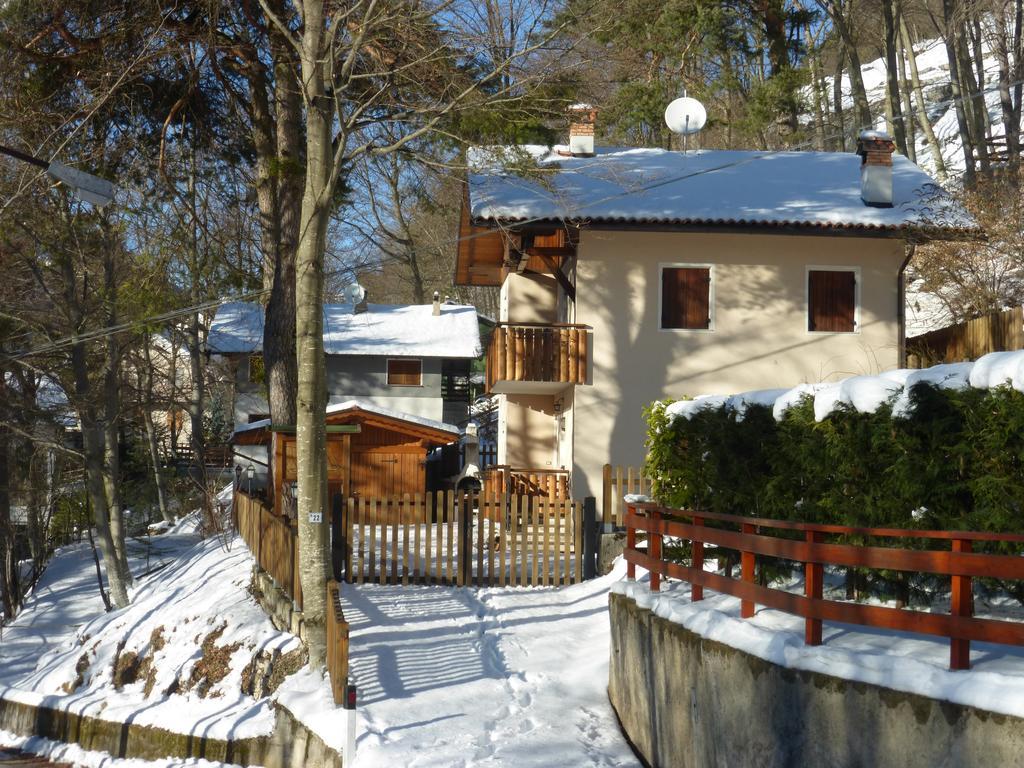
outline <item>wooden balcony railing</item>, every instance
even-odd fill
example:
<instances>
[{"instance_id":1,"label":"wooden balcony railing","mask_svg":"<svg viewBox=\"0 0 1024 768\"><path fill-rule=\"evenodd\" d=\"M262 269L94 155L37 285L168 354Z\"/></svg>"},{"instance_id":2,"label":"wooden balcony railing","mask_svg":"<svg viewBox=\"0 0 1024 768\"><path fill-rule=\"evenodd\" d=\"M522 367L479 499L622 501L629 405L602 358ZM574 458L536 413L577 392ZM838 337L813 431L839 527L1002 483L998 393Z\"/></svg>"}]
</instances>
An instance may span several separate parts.
<instances>
[{"instance_id":1,"label":"wooden balcony railing","mask_svg":"<svg viewBox=\"0 0 1024 768\"><path fill-rule=\"evenodd\" d=\"M506 465L492 465L482 473L483 490L485 494L513 494L544 497L552 501L568 500L570 496L569 491L569 470L561 469L516 468Z\"/></svg>"},{"instance_id":2,"label":"wooden balcony railing","mask_svg":"<svg viewBox=\"0 0 1024 768\"><path fill-rule=\"evenodd\" d=\"M491 392L497 382L507 381L582 384L586 382L588 363L588 326L568 324L499 323L494 329L487 352L487 391Z\"/></svg>"}]
</instances>

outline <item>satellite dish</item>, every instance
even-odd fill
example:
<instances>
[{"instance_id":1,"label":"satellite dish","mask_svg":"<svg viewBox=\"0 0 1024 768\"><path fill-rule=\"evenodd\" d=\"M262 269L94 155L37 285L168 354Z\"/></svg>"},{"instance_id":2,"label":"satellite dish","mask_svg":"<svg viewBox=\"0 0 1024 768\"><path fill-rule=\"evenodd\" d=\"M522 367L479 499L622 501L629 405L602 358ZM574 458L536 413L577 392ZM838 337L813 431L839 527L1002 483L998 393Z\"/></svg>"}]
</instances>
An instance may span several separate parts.
<instances>
[{"instance_id":1,"label":"satellite dish","mask_svg":"<svg viewBox=\"0 0 1024 768\"><path fill-rule=\"evenodd\" d=\"M705 107L698 100L688 97L681 97L671 102L665 110L664 119L669 129L674 133L685 136L698 133L705 125L707 118Z\"/></svg>"},{"instance_id":2,"label":"satellite dish","mask_svg":"<svg viewBox=\"0 0 1024 768\"><path fill-rule=\"evenodd\" d=\"M354 282L346 286L345 291L346 297L351 305L358 305L365 299L366 293L365 289L359 284Z\"/></svg>"}]
</instances>

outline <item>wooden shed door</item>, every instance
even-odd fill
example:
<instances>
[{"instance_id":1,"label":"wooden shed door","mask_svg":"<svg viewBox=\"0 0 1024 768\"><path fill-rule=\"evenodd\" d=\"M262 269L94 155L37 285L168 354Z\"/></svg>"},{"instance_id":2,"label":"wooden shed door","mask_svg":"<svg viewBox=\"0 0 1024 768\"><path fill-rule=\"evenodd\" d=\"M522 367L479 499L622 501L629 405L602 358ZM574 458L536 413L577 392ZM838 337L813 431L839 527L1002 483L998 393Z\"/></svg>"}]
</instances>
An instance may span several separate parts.
<instances>
[{"instance_id":1,"label":"wooden shed door","mask_svg":"<svg viewBox=\"0 0 1024 768\"><path fill-rule=\"evenodd\" d=\"M352 492L364 498L392 496L407 493L422 493L425 487L425 470L422 464L424 456L418 453L402 452L368 452L352 451Z\"/></svg>"}]
</instances>

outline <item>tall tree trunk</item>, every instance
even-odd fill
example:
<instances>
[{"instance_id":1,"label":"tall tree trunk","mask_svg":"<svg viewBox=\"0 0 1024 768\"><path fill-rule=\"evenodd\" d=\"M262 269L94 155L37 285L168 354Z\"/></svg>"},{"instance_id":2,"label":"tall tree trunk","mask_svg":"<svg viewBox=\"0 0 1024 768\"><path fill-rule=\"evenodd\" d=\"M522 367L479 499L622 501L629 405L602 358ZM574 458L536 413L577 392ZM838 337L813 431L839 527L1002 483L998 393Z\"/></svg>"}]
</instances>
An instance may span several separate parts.
<instances>
[{"instance_id":1,"label":"tall tree trunk","mask_svg":"<svg viewBox=\"0 0 1024 768\"><path fill-rule=\"evenodd\" d=\"M158 508L162 521L173 522L173 516L170 512L167 503L164 477L161 468L160 454L156 429L153 419L153 412L156 407L154 393L154 370L151 351L151 337L147 334L143 338L144 369L142 373L143 387L143 404L141 410L141 414L144 426L157 497ZM172 356L174 351L172 347Z\"/></svg>"},{"instance_id":2,"label":"tall tree trunk","mask_svg":"<svg viewBox=\"0 0 1024 768\"><path fill-rule=\"evenodd\" d=\"M998 65L998 91L1000 100L1001 116L1006 142L1007 158L1011 165L1015 166L1019 154L1018 143L1019 126L1015 122L1015 111L1011 91L1010 34L1004 4L997 3L994 10L995 16L994 47Z\"/></svg>"},{"instance_id":3,"label":"tall tree trunk","mask_svg":"<svg viewBox=\"0 0 1024 768\"><path fill-rule=\"evenodd\" d=\"M9 620L17 614L20 601L20 587L13 526L10 517L10 506L9 429L0 423L0 599L2 603L4 617ZM9 402L5 375L5 371L0 366L0 407Z\"/></svg>"},{"instance_id":4,"label":"tall tree trunk","mask_svg":"<svg viewBox=\"0 0 1024 768\"><path fill-rule=\"evenodd\" d=\"M106 571L111 597L115 606L119 608L128 606L127 583L118 559L111 530L104 481L105 474L103 429L96 416L95 394L90 377L85 342L79 340L77 330L84 327L84 312L77 293L77 277L70 256L65 256L61 265L65 301L71 328L76 329L74 339L70 347L71 371L73 377L76 407L82 434L85 465L86 492L93 511L93 519L99 538L99 545Z\"/></svg>"},{"instance_id":5,"label":"tall tree trunk","mask_svg":"<svg viewBox=\"0 0 1024 768\"><path fill-rule=\"evenodd\" d=\"M31 449L28 468L28 484L26 496L27 530L31 557L37 570L42 566L46 557L46 522L44 510L45 489L46 477L45 466L48 450L44 448Z\"/></svg>"},{"instance_id":6,"label":"tall tree trunk","mask_svg":"<svg viewBox=\"0 0 1024 768\"><path fill-rule=\"evenodd\" d=\"M926 110L923 90L921 85L915 52L904 20L901 16L900 23L900 30L904 48L907 54L913 92L916 99L916 110L917 122L924 133L936 172L942 180L948 176L946 167L940 146L929 119Z\"/></svg>"},{"instance_id":7,"label":"tall tree trunk","mask_svg":"<svg viewBox=\"0 0 1024 768\"><path fill-rule=\"evenodd\" d=\"M331 201L332 155L332 118L331 99L326 96L323 48L324 17L322 0L305 0L302 4L303 30L301 44L302 84L306 114L306 174L296 266L296 346L298 366L298 393L296 431L298 488L298 526L304 626L308 629L309 664L315 671L324 667L326 649L326 585L329 563L326 518L327 485L325 412L326 402L325 365L322 333L323 273L326 233Z\"/></svg>"},{"instance_id":8,"label":"tall tree trunk","mask_svg":"<svg viewBox=\"0 0 1024 768\"><path fill-rule=\"evenodd\" d=\"M897 42L899 87L899 91L902 101L903 122L906 132L907 156L912 162L917 163L915 122L912 101L912 90L907 74L907 65L905 51L902 36L902 11L901 9L897 33L898 37Z\"/></svg>"},{"instance_id":9,"label":"tall tree trunk","mask_svg":"<svg viewBox=\"0 0 1024 768\"><path fill-rule=\"evenodd\" d=\"M956 0L943 0L942 4L944 17L945 29L944 41L950 74L950 82L965 166L964 180L967 186L973 186L976 180L976 172L974 155L971 139L971 133L964 99L966 95L961 86L963 81L960 75L959 59L956 41L958 37L956 27L957 11Z\"/></svg>"},{"instance_id":10,"label":"tall tree trunk","mask_svg":"<svg viewBox=\"0 0 1024 768\"><path fill-rule=\"evenodd\" d=\"M844 67L847 57L844 43L840 43L840 49L836 61L836 66L833 78L833 113L837 121L838 151L847 152L847 140L845 120L845 112L842 97L842 84Z\"/></svg>"},{"instance_id":11,"label":"tall tree trunk","mask_svg":"<svg viewBox=\"0 0 1024 768\"><path fill-rule=\"evenodd\" d=\"M887 101L893 133L893 137L898 151L904 155L908 155L906 132L905 128L898 81L898 74L899 68L897 63L898 35L897 18L900 12L895 6L894 0L882 0L886 69L886 89Z\"/></svg>"},{"instance_id":12,"label":"tall tree trunk","mask_svg":"<svg viewBox=\"0 0 1024 768\"><path fill-rule=\"evenodd\" d=\"M131 586L132 579L127 557L121 492L119 430L121 419L121 399L120 392L121 354L116 335L110 333L105 339L107 358L104 363L102 394L103 402L103 444L104 460L103 483L107 500L107 512L120 575L126 586ZM116 248L108 248L104 258L104 281L107 325L111 327L115 326L118 320L117 309Z\"/></svg>"}]
</instances>

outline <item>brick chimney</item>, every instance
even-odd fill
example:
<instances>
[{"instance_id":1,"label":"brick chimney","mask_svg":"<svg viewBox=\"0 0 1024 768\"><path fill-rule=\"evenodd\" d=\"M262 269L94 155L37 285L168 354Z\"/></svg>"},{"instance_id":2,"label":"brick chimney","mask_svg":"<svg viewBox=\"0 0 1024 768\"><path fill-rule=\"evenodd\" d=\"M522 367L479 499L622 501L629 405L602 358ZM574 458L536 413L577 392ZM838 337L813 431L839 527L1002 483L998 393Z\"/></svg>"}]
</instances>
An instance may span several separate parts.
<instances>
[{"instance_id":1,"label":"brick chimney","mask_svg":"<svg viewBox=\"0 0 1024 768\"><path fill-rule=\"evenodd\" d=\"M569 106L570 123L569 138L569 151L572 156L589 157L594 155L594 140L595 124L597 112L596 108L589 104L582 103Z\"/></svg>"},{"instance_id":2,"label":"brick chimney","mask_svg":"<svg viewBox=\"0 0 1024 768\"><path fill-rule=\"evenodd\" d=\"M857 153L861 158L860 176L861 180L861 197L865 204L877 207L893 207L892 156L896 146L893 140L885 131L865 130L858 135Z\"/></svg>"}]
</instances>

